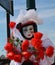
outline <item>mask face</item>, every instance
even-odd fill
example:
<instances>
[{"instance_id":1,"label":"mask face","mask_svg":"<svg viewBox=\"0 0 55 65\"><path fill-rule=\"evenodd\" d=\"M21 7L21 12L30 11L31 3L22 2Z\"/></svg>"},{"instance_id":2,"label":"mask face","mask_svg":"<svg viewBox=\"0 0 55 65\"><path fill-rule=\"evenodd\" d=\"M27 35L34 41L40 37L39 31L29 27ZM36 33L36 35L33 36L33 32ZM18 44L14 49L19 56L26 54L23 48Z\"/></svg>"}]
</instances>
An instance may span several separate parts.
<instances>
[{"instance_id":1,"label":"mask face","mask_svg":"<svg viewBox=\"0 0 55 65\"><path fill-rule=\"evenodd\" d=\"M31 25L23 27L23 35L27 38L32 38L33 36L34 30L33 25Z\"/></svg>"},{"instance_id":2,"label":"mask face","mask_svg":"<svg viewBox=\"0 0 55 65\"><path fill-rule=\"evenodd\" d=\"M19 23L18 25L17 23L16 30L17 28L20 32L23 38L26 39L30 40L31 39L34 37L33 34L35 32L37 32L37 24L31 21L31 24L30 22L25 24Z\"/></svg>"}]
</instances>

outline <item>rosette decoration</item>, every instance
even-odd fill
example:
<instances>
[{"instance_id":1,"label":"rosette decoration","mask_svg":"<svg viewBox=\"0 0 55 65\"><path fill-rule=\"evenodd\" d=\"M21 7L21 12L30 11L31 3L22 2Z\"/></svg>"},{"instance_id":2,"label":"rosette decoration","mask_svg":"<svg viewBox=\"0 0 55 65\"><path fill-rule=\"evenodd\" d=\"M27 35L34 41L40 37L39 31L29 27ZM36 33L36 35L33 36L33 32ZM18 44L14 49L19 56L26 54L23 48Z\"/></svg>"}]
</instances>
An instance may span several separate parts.
<instances>
[{"instance_id":1,"label":"rosette decoration","mask_svg":"<svg viewBox=\"0 0 55 65\"><path fill-rule=\"evenodd\" d=\"M13 37L9 39L8 40L7 44L4 46L6 47L4 47L7 52L7 56L6 54L7 58L10 58L8 59L13 60L17 62L22 63L27 60L28 61L34 62L32 63L35 65L39 65L40 59L42 59L43 61L45 55L47 58L47 56L50 57L52 57L52 56L54 52L54 48L51 46L50 46L46 48L43 47L42 42L42 38L43 34L40 32L36 32L35 34L34 32L34 36L30 41L28 40L24 40L22 43L18 38L16 39Z\"/></svg>"}]
</instances>

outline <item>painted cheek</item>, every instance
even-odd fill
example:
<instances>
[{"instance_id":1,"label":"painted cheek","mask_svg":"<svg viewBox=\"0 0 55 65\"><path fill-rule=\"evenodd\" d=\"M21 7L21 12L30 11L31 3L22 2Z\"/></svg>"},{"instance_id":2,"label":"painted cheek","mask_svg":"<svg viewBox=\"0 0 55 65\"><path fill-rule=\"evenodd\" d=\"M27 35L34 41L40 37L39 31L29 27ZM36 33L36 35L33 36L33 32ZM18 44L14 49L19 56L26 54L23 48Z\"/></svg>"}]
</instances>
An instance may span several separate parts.
<instances>
[{"instance_id":1,"label":"painted cheek","mask_svg":"<svg viewBox=\"0 0 55 65\"><path fill-rule=\"evenodd\" d=\"M35 33L33 32L35 31L31 31L31 34Z\"/></svg>"},{"instance_id":2,"label":"painted cheek","mask_svg":"<svg viewBox=\"0 0 55 65\"><path fill-rule=\"evenodd\" d=\"M28 34L26 31L24 34L27 38Z\"/></svg>"}]
</instances>

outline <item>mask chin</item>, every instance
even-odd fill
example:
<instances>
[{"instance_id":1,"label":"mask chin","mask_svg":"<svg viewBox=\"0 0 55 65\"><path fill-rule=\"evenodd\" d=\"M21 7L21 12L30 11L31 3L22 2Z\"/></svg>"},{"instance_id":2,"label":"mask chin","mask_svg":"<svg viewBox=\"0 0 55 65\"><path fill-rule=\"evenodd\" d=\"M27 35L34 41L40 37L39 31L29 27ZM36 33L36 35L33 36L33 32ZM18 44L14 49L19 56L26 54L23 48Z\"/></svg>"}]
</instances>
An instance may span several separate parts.
<instances>
[{"instance_id":1,"label":"mask chin","mask_svg":"<svg viewBox=\"0 0 55 65\"><path fill-rule=\"evenodd\" d=\"M30 37L31 38L28 38L24 36L25 39L31 40L34 36Z\"/></svg>"}]
</instances>

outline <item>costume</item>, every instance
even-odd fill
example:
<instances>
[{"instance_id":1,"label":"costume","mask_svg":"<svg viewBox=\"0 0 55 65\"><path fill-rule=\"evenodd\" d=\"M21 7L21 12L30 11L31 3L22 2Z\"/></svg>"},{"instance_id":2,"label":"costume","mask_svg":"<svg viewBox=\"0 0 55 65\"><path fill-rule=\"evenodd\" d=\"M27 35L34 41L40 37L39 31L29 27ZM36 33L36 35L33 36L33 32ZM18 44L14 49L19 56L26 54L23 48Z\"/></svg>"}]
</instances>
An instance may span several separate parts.
<instances>
[{"instance_id":1,"label":"costume","mask_svg":"<svg viewBox=\"0 0 55 65\"><path fill-rule=\"evenodd\" d=\"M30 65L28 64L33 65L50 65L54 63L54 46L50 39L43 34L44 33L38 32L37 31L37 25L42 24L43 23L41 19L37 16L36 11L33 9L31 9L27 11L26 14L20 13L20 14L17 19L16 22L15 24L15 22L11 22L9 25L12 30L11 38L9 40L8 38L8 43L6 44L5 49L8 53L7 52L7 56L11 61L10 65L26 65L27 62L27 65Z\"/></svg>"}]
</instances>

